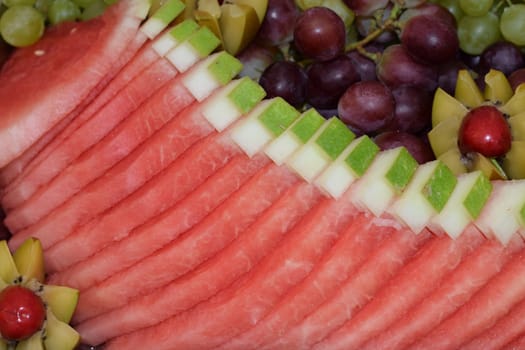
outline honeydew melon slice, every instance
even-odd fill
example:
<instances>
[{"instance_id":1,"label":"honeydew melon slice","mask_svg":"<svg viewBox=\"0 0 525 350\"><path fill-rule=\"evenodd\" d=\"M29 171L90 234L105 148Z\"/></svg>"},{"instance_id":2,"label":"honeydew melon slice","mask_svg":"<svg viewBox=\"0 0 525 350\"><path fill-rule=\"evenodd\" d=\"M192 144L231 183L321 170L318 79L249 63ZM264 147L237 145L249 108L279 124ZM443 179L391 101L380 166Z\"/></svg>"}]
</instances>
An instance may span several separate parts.
<instances>
[{"instance_id":1,"label":"honeydew melon slice","mask_svg":"<svg viewBox=\"0 0 525 350\"><path fill-rule=\"evenodd\" d=\"M473 223L489 238L495 238L503 244L507 244L515 233L519 230L523 228L522 224L524 220L525 189L525 181L515 180L507 180L505 181L493 181L494 189L487 203L484 207L478 219Z\"/></svg>"},{"instance_id":2,"label":"honeydew melon slice","mask_svg":"<svg viewBox=\"0 0 525 350\"><path fill-rule=\"evenodd\" d=\"M211 55L197 63L197 66L193 68L182 76L182 83L189 91L193 95L198 102L202 101L209 96L211 92L220 87L225 85L233 79L242 69L242 65L240 61L225 51L222 51Z\"/></svg>"},{"instance_id":3,"label":"honeydew melon slice","mask_svg":"<svg viewBox=\"0 0 525 350\"><path fill-rule=\"evenodd\" d=\"M488 178L480 171L476 171L458 176L458 182L448 201L440 212L430 220L429 228L436 233L441 234L445 233L454 239L458 238L467 226L479 217L482 209L489 197L492 190L492 185Z\"/></svg>"},{"instance_id":4,"label":"honeydew melon slice","mask_svg":"<svg viewBox=\"0 0 525 350\"><path fill-rule=\"evenodd\" d=\"M376 216L381 216L407 185L415 172L418 164L417 162L404 147L399 147L384 151L379 152L368 169L364 174L352 187L352 200L355 205L365 210L369 210Z\"/></svg>"},{"instance_id":5,"label":"honeydew melon slice","mask_svg":"<svg viewBox=\"0 0 525 350\"><path fill-rule=\"evenodd\" d=\"M62 322L55 317L52 312L47 311L46 316L46 325L45 329L46 331L44 339L44 344L46 349L61 350L70 350L76 347L80 340L80 336L76 330L66 323Z\"/></svg>"},{"instance_id":6,"label":"honeydew melon slice","mask_svg":"<svg viewBox=\"0 0 525 350\"><path fill-rule=\"evenodd\" d=\"M294 153L286 160L286 164L308 182L312 182L327 166L339 156L355 137L355 135L339 118L333 117L324 122L323 124L308 141L308 142Z\"/></svg>"},{"instance_id":7,"label":"honeydew melon slice","mask_svg":"<svg viewBox=\"0 0 525 350\"><path fill-rule=\"evenodd\" d=\"M239 79L234 80L204 101L201 108L202 114L213 127L218 131L222 131L245 114L254 108L265 96L265 91L261 86L248 77L244 77Z\"/></svg>"},{"instance_id":8,"label":"honeydew melon slice","mask_svg":"<svg viewBox=\"0 0 525 350\"><path fill-rule=\"evenodd\" d=\"M300 113L283 99L279 97L264 100L260 103L244 118L239 121L230 132L232 139L247 155L251 157L261 150L271 141L280 135L299 117Z\"/></svg>"},{"instance_id":9,"label":"honeydew melon slice","mask_svg":"<svg viewBox=\"0 0 525 350\"><path fill-rule=\"evenodd\" d=\"M178 15L182 13L185 7L184 3L179 0L168 0L158 8L146 21L140 28L140 31L144 33L148 38L153 39L169 25Z\"/></svg>"},{"instance_id":10,"label":"honeydew melon slice","mask_svg":"<svg viewBox=\"0 0 525 350\"><path fill-rule=\"evenodd\" d=\"M433 216L441 212L451 195L457 183L457 178L447 166L439 160L436 160L419 166L410 182L401 195L397 198L389 209L389 212L403 222L416 234L420 233L425 227Z\"/></svg>"},{"instance_id":11,"label":"honeydew melon slice","mask_svg":"<svg viewBox=\"0 0 525 350\"><path fill-rule=\"evenodd\" d=\"M40 240L33 238L28 238L13 254L13 259L19 274L26 280L35 279L41 283L44 283L45 274L44 259L42 246Z\"/></svg>"},{"instance_id":12,"label":"honeydew melon slice","mask_svg":"<svg viewBox=\"0 0 525 350\"><path fill-rule=\"evenodd\" d=\"M278 165L282 164L298 149L306 143L323 124L326 120L314 109L309 109L302 114L295 122L278 137L274 140L270 142L264 150L267 156L271 159Z\"/></svg>"},{"instance_id":13,"label":"honeydew melon slice","mask_svg":"<svg viewBox=\"0 0 525 350\"><path fill-rule=\"evenodd\" d=\"M153 42L152 46L155 51L159 56L164 57L172 48L186 40L189 36L200 28L198 24L192 19L188 19L181 22L162 35Z\"/></svg>"},{"instance_id":14,"label":"honeydew melon slice","mask_svg":"<svg viewBox=\"0 0 525 350\"><path fill-rule=\"evenodd\" d=\"M184 72L196 63L210 54L220 45L220 40L206 27L202 27L192 34L187 39L178 45L177 45L167 53L165 57L176 67L179 72Z\"/></svg>"},{"instance_id":15,"label":"honeydew melon slice","mask_svg":"<svg viewBox=\"0 0 525 350\"><path fill-rule=\"evenodd\" d=\"M6 284L11 284L20 277L14 260L8 246L7 241L3 240L0 243L0 277Z\"/></svg>"},{"instance_id":16,"label":"honeydew melon slice","mask_svg":"<svg viewBox=\"0 0 525 350\"><path fill-rule=\"evenodd\" d=\"M352 141L336 160L329 165L319 176L315 181L318 186L327 193L336 199L342 196L354 181L362 176L368 168L379 151L379 148L366 134Z\"/></svg>"}]
</instances>

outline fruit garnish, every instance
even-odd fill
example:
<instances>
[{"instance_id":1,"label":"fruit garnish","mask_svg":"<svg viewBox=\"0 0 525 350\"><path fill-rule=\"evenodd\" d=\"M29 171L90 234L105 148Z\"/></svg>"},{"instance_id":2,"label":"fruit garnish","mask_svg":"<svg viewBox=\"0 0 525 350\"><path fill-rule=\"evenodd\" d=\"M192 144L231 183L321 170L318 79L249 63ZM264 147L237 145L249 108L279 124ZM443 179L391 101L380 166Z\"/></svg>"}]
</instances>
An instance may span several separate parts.
<instances>
[{"instance_id":1,"label":"fruit garnish","mask_svg":"<svg viewBox=\"0 0 525 350\"><path fill-rule=\"evenodd\" d=\"M11 255L6 240L0 241L0 349L30 349L63 350L74 349L80 339L79 335L69 324L78 301L78 291L69 287L45 285L44 280L45 273L42 247L38 239L29 238Z\"/></svg>"},{"instance_id":2,"label":"fruit garnish","mask_svg":"<svg viewBox=\"0 0 525 350\"><path fill-rule=\"evenodd\" d=\"M456 83L455 96L451 96L439 87L434 96L432 115L432 129L428 134L430 143L436 157L444 162L457 174L478 170L482 171L489 179L525 178L524 167L520 165L524 161L518 156L523 137L522 132L523 128L520 116L525 109L523 99L525 92L525 85L518 86L514 93L510 84L502 72L492 69L484 76L485 88L481 91L470 72L466 70L459 71Z\"/></svg>"}]
</instances>

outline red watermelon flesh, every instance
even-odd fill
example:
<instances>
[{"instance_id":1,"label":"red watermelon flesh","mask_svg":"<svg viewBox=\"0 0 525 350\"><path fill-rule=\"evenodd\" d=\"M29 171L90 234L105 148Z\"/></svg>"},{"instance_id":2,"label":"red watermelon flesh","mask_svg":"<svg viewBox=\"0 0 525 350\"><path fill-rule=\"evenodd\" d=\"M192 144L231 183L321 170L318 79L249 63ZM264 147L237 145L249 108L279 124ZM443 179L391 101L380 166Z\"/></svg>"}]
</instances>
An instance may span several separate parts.
<instances>
[{"instance_id":1,"label":"red watermelon flesh","mask_svg":"<svg viewBox=\"0 0 525 350\"><path fill-rule=\"evenodd\" d=\"M163 286L193 269L223 249L242 233L250 225L275 201L290 187L299 179L287 169L273 164L268 164L227 200L203 220L175 240L171 242L137 264L112 276L101 283L85 291L80 299L74 318L75 323L81 322L128 303L133 298ZM144 276L155 276L155 279L145 279ZM128 288L131 284L137 288ZM164 267L159 271L159 265ZM255 202L252 198L259 198Z\"/></svg>"},{"instance_id":2,"label":"red watermelon flesh","mask_svg":"<svg viewBox=\"0 0 525 350\"><path fill-rule=\"evenodd\" d=\"M167 243L171 238L164 242L160 238L164 232L176 232L175 227L181 226L181 233L190 228L189 224L195 221L187 219L180 221L180 215L195 209L195 214L208 211L193 202L206 194L209 189L213 193L223 189L207 185L207 179L222 168L234 157L239 155L240 151L229 138L221 134L213 134L199 142L181 156L180 160L173 163L161 173L99 218L80 228L68 239L58 243L46 251L46 261L49 271L57 273L50 275L50 280L59 284L67 282L76 288L84 289L96 282L100 281L123 268L128 267L153 252L155 246L142 243L135 243L135 238L149 240L153 234L159 244ZM109 268L96 268L113 256L120 256L118 264L116 258ZM72 255L79 253L75 246L89 240L82 247L82 257L78 258ZM209 198L201 204L209 203L217 198ZM146 252L139 254L136 245ZM107 243L112 243L105 249L101 250ZM98 231L105 234L97 235ZM208 187L203 186L204 181ZM255 162L251 166L259 164ZM98 253L91 257L94 252Z\"/></svg>"},{"instance_id":3,"label":"red watermelon flesh","mask_svg":"<svg viewBox=\"0 0 525 350\"><path fill-rule=\"evenodd\" d=\"M148 2L143 0L124 0L109 8L103 16L83 24L69 23L51 28L45 36L34 45L15 51L7 63L3 65L0 75L0 105L2 105L2 114L0 118L0 169L21 155L32 145L70 113L82 102L86 106L119 71L147 39L138 29L149 8Z\"/></svg>"},{"instance_id":4,"label":"red watermelon flesh","mask_svg":"<svg viewBox=\"0 0 525 350\"><path fill-rule=\"evenodd\" d=\"M97 143L142 103L177 74L176 70L168 61L162 60L148 67L137 77L128 83L117 95L112 97L110 101L93 114L87 108L74 120L86 119L85 115L89 115L89 119L87 120L49 153L44 159L19 177L16 181L6 188L2 203L3 207L9 210L14 219L18 215L25 216L24 212L33 212L38 218L38 209L43 201L49 200L43 194L46 190L45 185L62 172L65 168L85 151ZM30 199L33 194L41 201ZM110 82L109 87L113 90L114 82ZM39 188L43 189L35 194Z\"/></svg>"},{"instance_id":5,"label":"red watermelon flesh","mask_svg":"<svg viewBox=\"0 0 525 350\"><path fill-rule=\"evenodd\" d=\"M32 226L39 227L39 219L53 219L47 215L63 203L67 205L67 200L86 186L98 178L120 161L126 157L171 119L177 118L180 112L195 100L189 91L179 83L179 76L171 80L135 110L99 142L78 158L49 183L43 187L19 208L8 213L5 222L9 229L21 239L26 238L37 230ZM49 247L53 243L43 239L44 247ZM55 227L56 232L61 231ZM183 137L179 142L183 143ZM173 152L177 154L177 149Z\"/></svg>"},{"instance_id":6,"label":"red watermelon flesh","mask_svg":"<svg viewBox=\"0 0 525 350\"><path fill-rule=\"evenodd\" d=\"M321 193L312 185L300 182L293 186L253 223L240 237L218 254L192 271L162 288L133 300L129 304L91 319L77 326L78 330L86 340L96 343L110 339L123 333L131 332L156 323L184 311L209 298L236 281L253 268L265 256L271 253L274 249L295 225L301 221L322 197Z\"/></svg>"}]
</instances>

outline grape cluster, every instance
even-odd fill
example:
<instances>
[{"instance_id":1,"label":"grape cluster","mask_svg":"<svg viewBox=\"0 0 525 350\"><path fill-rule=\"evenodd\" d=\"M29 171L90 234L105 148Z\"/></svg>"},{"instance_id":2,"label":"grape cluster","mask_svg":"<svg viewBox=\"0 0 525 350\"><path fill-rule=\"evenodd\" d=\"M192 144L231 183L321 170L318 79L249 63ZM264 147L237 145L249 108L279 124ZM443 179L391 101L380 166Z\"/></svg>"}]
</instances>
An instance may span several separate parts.
<instances>
[{"instance_id":1,"label":"grape cluster","mask_svg":"<svg viewBox=\"0 0 525 350\"><path fill-rule=\"evenodd\" d=\"M107 0L3 0L0 4L0 37L8 44L14 47L21 47L28 46L38 41L43 34L47 25L54 25L66 21L86 20L97 16L103 12L108 4Z\"/></svg>"},{"instance_id":2,"label":"grape cluster","mask_svg":"<svg viewBox=\"0 0 525 350\"><path fill-rule=\"evenodd\" d=\"M520 18L519 9L525 5L503 1L496 3L492 1L358 0L269 0L268 13L255 40L248 49L239 55L245 66L244 73L259 81L270 97L281 96L300 109L314 107L326 117L337 116L356 134L369 134L383 150L404 144L421 164L434 158L426 136L431 127L431 115L434 92L438 86L453 95L458 71L466 68L481 78L491 68L503 71L514 86L525 80L524 60L520 42L507 31L504 35L503 27L511 27L520 32L520 25L525 26L525 18ZM496 35L492 36L490 29L481 29L465 23L480 21L485 18L496 18ZM467 48L476 46L476 52Z\"/></svg>"}]
</instances>

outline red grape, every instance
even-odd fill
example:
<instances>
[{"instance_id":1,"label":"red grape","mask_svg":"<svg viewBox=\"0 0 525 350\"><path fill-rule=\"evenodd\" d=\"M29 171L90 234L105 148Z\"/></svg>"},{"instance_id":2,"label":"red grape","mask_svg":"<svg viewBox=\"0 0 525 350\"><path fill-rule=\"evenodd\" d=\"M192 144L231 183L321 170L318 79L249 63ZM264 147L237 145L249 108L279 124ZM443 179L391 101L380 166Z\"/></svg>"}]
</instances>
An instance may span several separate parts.
<instances>
[{"instance_id":1,"label":"red grape","mask_svg":"<svg viewBox=\"0 0 525 350\"><path fill-rule=\"evenodd\" d=\"M510 149L512 138L510 128L504 116L496 107L489 105L485 105L475 108L468 112L463 119L458 136L458 146L463 154L467 154L471 152L477 152L487 157L498 157L503 155Z\"/></svg>"},{"instance_id":2,"label":"red grape","mask_svg":"<svg viewBox=\"0 0 525 350\"><path fill-rule=\"evenodd\" d=\"M324 7L312 7L304 11L298 19L294 31L294 43L297 50L305 57L320 61L332 59L343 53L346 39L346 32L344 23L340 16L328 8Z\"/></svg>"},{"instance_id":3,"label":"red grape","mask_svg":"<svg viewBox=\"0 0 525 350\"><path fill-rule=\"evenodd\" d=\"M0 293L0 333L4 339L13 340L22 340L28 338L42 327L46 315L45 307L40 297L29 289L19 285L11 285L3 289Z\"/></svg>"},{"instance_id":4,"label":"red grape","mask_svg":"<svg viewBox=\"0 0 525 350\"><path fill-rule=\"evenodd\" d=\"M459 70L468 69L467 65L461 61L457 60L453 60L439 66L438 69L438 86L449 94L454 95Z\"/></svg>"},{"instance_id":5,"label":"red grape","mask_svg":"<svg viewBox=\"0 0 525 350\"><path fill-rule=\"evenodd\" d=\"M404 85L391 90L395 100L395 108L392 129L416 134L427 129L431 126L432 94L425 90L406 85Z\"/></svg>"},{"instance_id":6,"label":"red grape","mask_svg":"<svg viewBox=\"0 0 525 350\"><path fill-rule=\"evenodd\" d=\"M402 146L405 147L418 163L421 164L434 160L435 158L431 148L427 142L423 139L410 133L399 131L390 131L379 134L374 139L374 140L381 150L386 150Z\"/></svg>"},{"instance_id":7,"label":"red grape","mask_svg":"<svg viewBox=\"0 0 525 350\"><path fill-rule=\"evenodd\" d=\"M293 32L296 20L299 15L299 10L293 0L269 0L266 14L259 30L258 35L256 40L271 46L278 46L291 41L293 38Z\"/></svg>"},{"instance_id":8,"label":"red grape","mask_svg":"<svg viewBox=\"0 0 525 350\"><path fill-rule=\"evenodd\" d=\"M351 9L352 9L357 16L368 16L372 15L374 11L379 10L385 8L388 4L390 0L344 0L345 4Z\"/></svg>"},{"instance_id":9,"label":"red grape","mask_svg":"<svg viewBox=\"0 0 525 350\"><path fill-rule=\"evenodd\" d=\"M439 5L427 2L416 7L405 10L401 15L399 20L403 26L409 19L418 16L427 15L444 21L456 29L457 23L454 15L450 13L447 9Z\"/></svg>"},{"instance_id":10,"label":"red grape","mask_svg":"<svg viewBox=\"0 0 525 350\"><path fill-rule=\"evenodd\" d=\"M276 61L269 66L261 75L259 82L266 92L269 98L279 96L295 107L301 107L305 102L307 77L306 73L302 67L296 63L291 61Z\"/></svg>"},{"instance_id":11,"label":"red grape","mask_svg":"<svg viewBox=\"0 0 525 350\"><path fill-rule=\"evenodd\" d=\"M347 124L353 130L360 135L361 133L374 134L380 132L391 123L394 114L395 102L391 92L385 85L378 81L363 81L351 85L345 92L340 99L338 105L338 113L341 120Z\"/></svg>"},{"instance_id":12,"label":"red grape","mask_svg":"<svg viewBox=\"0 0 525 350\"><path fill-rule=\"evenodd\" d=\"M518 86L523 83L525 83L525 68L521 68L511 73L508 78L509 82L514 90L516 90L517 86Z\"/></svg>"},{"instance_id":13,"label":"red grape","mask_svg":"<svg viewBox=\"0 0 525 350\"><path fill-rule=\"evenodd\" d=\"M422 15L413 17L407 21L402 31L401 38L401 43L411 55L420 60L434 64L443 63L454 58L459 50L459 42L456 30L453 26L437 17L428 15Z\"/></svg>"},{"instance_id":14,"label":"red grape","mask_svg":"<svg viewBox=\"0 0 525 350\"><path fill-rule=\"evenodd\" d=\"M519 47L509 42L501 41L491 45L484 50L480 56L480 60L479 64L480 72L483 75L492 68L500 71L507 75L524 66L525 62L523 55Z\"/></svg>"},{"instance_id":15,"label":"red grape","mask_svg":"<svg viewBox=\"0 0 525 350\"><path fill-rule=\"evenodd\" d=\"M353 64L352 60L347 55L341 55L333 60L327 61L316 62L310 65L307 70L308 80L306 92L307 96L307 100L313 107L325 109L336 108L338 100L348 87L361 79Z\"/></svg>"},{"instance_id":16,"label":"red grape","mask_svg":"<svg viewBox=\"0 0 525 350\"><path fill-rule=\"evenodd\" d=\"M377 66L377 77L388 86L392 88L403 85L410 85L432 91L437 87L437 72L435 67L423 64L416 61L401 44L395 44L387 47L383 52Z\"/></svg>"},{"instance_id":17,"label":"red grape","mask_svg":"<svg viewBox=\"0 0 525 350\"><path fill-rule=\"evenodd\" d=\"M360 80L364 81L371 80L377 80L376 69L376 65L375 61L367 57L356 50L352 50L347 53L347 56L351 59L353 63L355 68L360 76ZM369 44L363 48L368 52L373 54L376 53L381 53L384 49L384 47L377 44Z\"/></svg>"}]
</instances>

